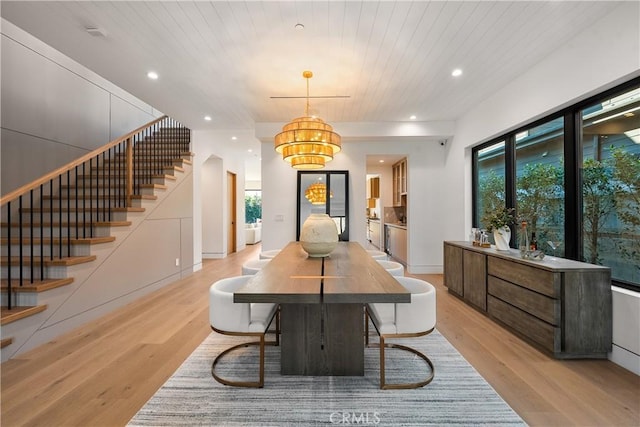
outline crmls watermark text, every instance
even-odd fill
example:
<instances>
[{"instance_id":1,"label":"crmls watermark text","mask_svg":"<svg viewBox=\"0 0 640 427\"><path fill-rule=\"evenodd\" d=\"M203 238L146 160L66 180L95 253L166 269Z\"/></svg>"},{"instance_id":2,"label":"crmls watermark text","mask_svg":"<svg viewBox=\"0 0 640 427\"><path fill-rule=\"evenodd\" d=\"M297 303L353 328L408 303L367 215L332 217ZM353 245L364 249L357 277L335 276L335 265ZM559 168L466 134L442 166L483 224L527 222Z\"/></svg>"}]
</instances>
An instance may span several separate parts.
<instances>
[{"instance_id":1,"label":"crmls watermark text","mask_svg":"<svg viewBox=\"0 0 640 427\"><path fill-rule=\"evenodd\" d=\"M329 417L331 424L346 425L378 425L381 421L380 417L380 413L376 412L347 412L337 411L332 413L331 413Z\"/></svg>"}]
</instances>

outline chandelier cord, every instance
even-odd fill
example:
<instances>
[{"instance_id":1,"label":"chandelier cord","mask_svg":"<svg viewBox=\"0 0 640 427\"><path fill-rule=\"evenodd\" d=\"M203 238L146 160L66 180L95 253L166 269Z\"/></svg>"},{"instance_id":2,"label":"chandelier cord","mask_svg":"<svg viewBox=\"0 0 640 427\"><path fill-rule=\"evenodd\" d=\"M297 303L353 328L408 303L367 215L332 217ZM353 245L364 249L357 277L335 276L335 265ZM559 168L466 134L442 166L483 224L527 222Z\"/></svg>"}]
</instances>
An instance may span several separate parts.
<instances>
[{"instance_id":1,"label":"chandelier cord","mask_svg":"<svg viewBox=\"0 0 640 427\"><path fill-rule=\"evenodd\" d=\"M307 84L306 104L305 111L305 116L308 117L309 117L309 84L310 76L309 78L306 74L305 76Z\"/></svg>"}]
</instances>

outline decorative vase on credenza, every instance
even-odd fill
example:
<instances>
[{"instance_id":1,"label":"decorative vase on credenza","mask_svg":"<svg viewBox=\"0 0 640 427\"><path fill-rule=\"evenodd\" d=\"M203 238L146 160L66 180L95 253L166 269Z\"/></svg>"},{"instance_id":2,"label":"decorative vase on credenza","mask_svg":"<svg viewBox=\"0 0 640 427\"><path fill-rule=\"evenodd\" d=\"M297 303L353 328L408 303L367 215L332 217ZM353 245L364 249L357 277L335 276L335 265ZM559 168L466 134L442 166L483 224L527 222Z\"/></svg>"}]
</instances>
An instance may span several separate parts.
<instances>
[{"instance_id":1,"label":"decorative vase on credenza","mask_svg":"<svg viewBox=\"0 0 640 427\"><path fill-rule=\"evenodd\" d=\"M503 251L508 251L510 248L509 244L511 235L511 231L509 227L505 226L498 229L493 230L494 237L496 250Z\"/></svg>"}]
</instances>

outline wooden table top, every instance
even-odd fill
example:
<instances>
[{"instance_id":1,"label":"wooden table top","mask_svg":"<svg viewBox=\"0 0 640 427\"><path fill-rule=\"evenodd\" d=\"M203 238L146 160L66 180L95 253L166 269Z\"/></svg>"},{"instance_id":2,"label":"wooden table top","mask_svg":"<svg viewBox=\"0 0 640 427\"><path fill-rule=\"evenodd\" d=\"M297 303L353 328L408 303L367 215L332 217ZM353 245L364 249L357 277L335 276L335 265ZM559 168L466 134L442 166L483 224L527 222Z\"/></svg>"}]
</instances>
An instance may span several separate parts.
<instances>
[{"instance_id":1,"label":"wooden table top","mask_svg":"<svg viewBox=\"0 0 640 427\"><path fill-rule=\"evenodd\" d=\"M411 302L411 297L409 292L356 242L339 242L337 247L329 256L324 258L324 273L323 269L323 258L310 258L298 242L291 242L274 258L268 263L242 288L234 294L234 302L313 303L357 303L380 302Z\"/></svg>"}]
</instances>

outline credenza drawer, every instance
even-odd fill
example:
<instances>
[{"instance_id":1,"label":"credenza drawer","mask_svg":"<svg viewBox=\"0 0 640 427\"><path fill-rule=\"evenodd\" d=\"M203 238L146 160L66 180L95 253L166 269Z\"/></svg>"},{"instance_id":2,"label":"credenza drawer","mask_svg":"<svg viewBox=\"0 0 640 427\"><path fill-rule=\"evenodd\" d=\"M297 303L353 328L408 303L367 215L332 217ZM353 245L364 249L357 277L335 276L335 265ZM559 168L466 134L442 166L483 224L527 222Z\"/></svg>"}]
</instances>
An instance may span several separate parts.
<instances>
[{"instance_id":1,"label":"credenza drawer","mask_svg":"<svg viewBox=\"0 0 640 427\"><path fill-rule=\"evenodd\" d=\"M559 300L540 294L493 276L488 276L488 293L546 322L556 326L560 326L560 307Z\"/></svg>"},{"instance_id":2,"label":"credenza drawer","mask_svg":"<svg viewBox=\"0 0 640 427\"><path fill-rule=\"evenodd\" d=\"M521 333L537 343L546 350L556 353L560 352L561 348L561 329L553 326L499 299L489 295L488 298L488 311L489 315Z\"/></svg>"},{"instance_id":3,"label":"credenza drawer","mask_svg":"<svg viewBox=\"0 0 640 427\"><path fill-rule=\"evenodd\" d=\"M561 277L560 273L556 273L496 257L488 256L487 273L491 275L532 290L539 293L555 298L559 298L560 293Z\"/></svg>"}]
</instances>

